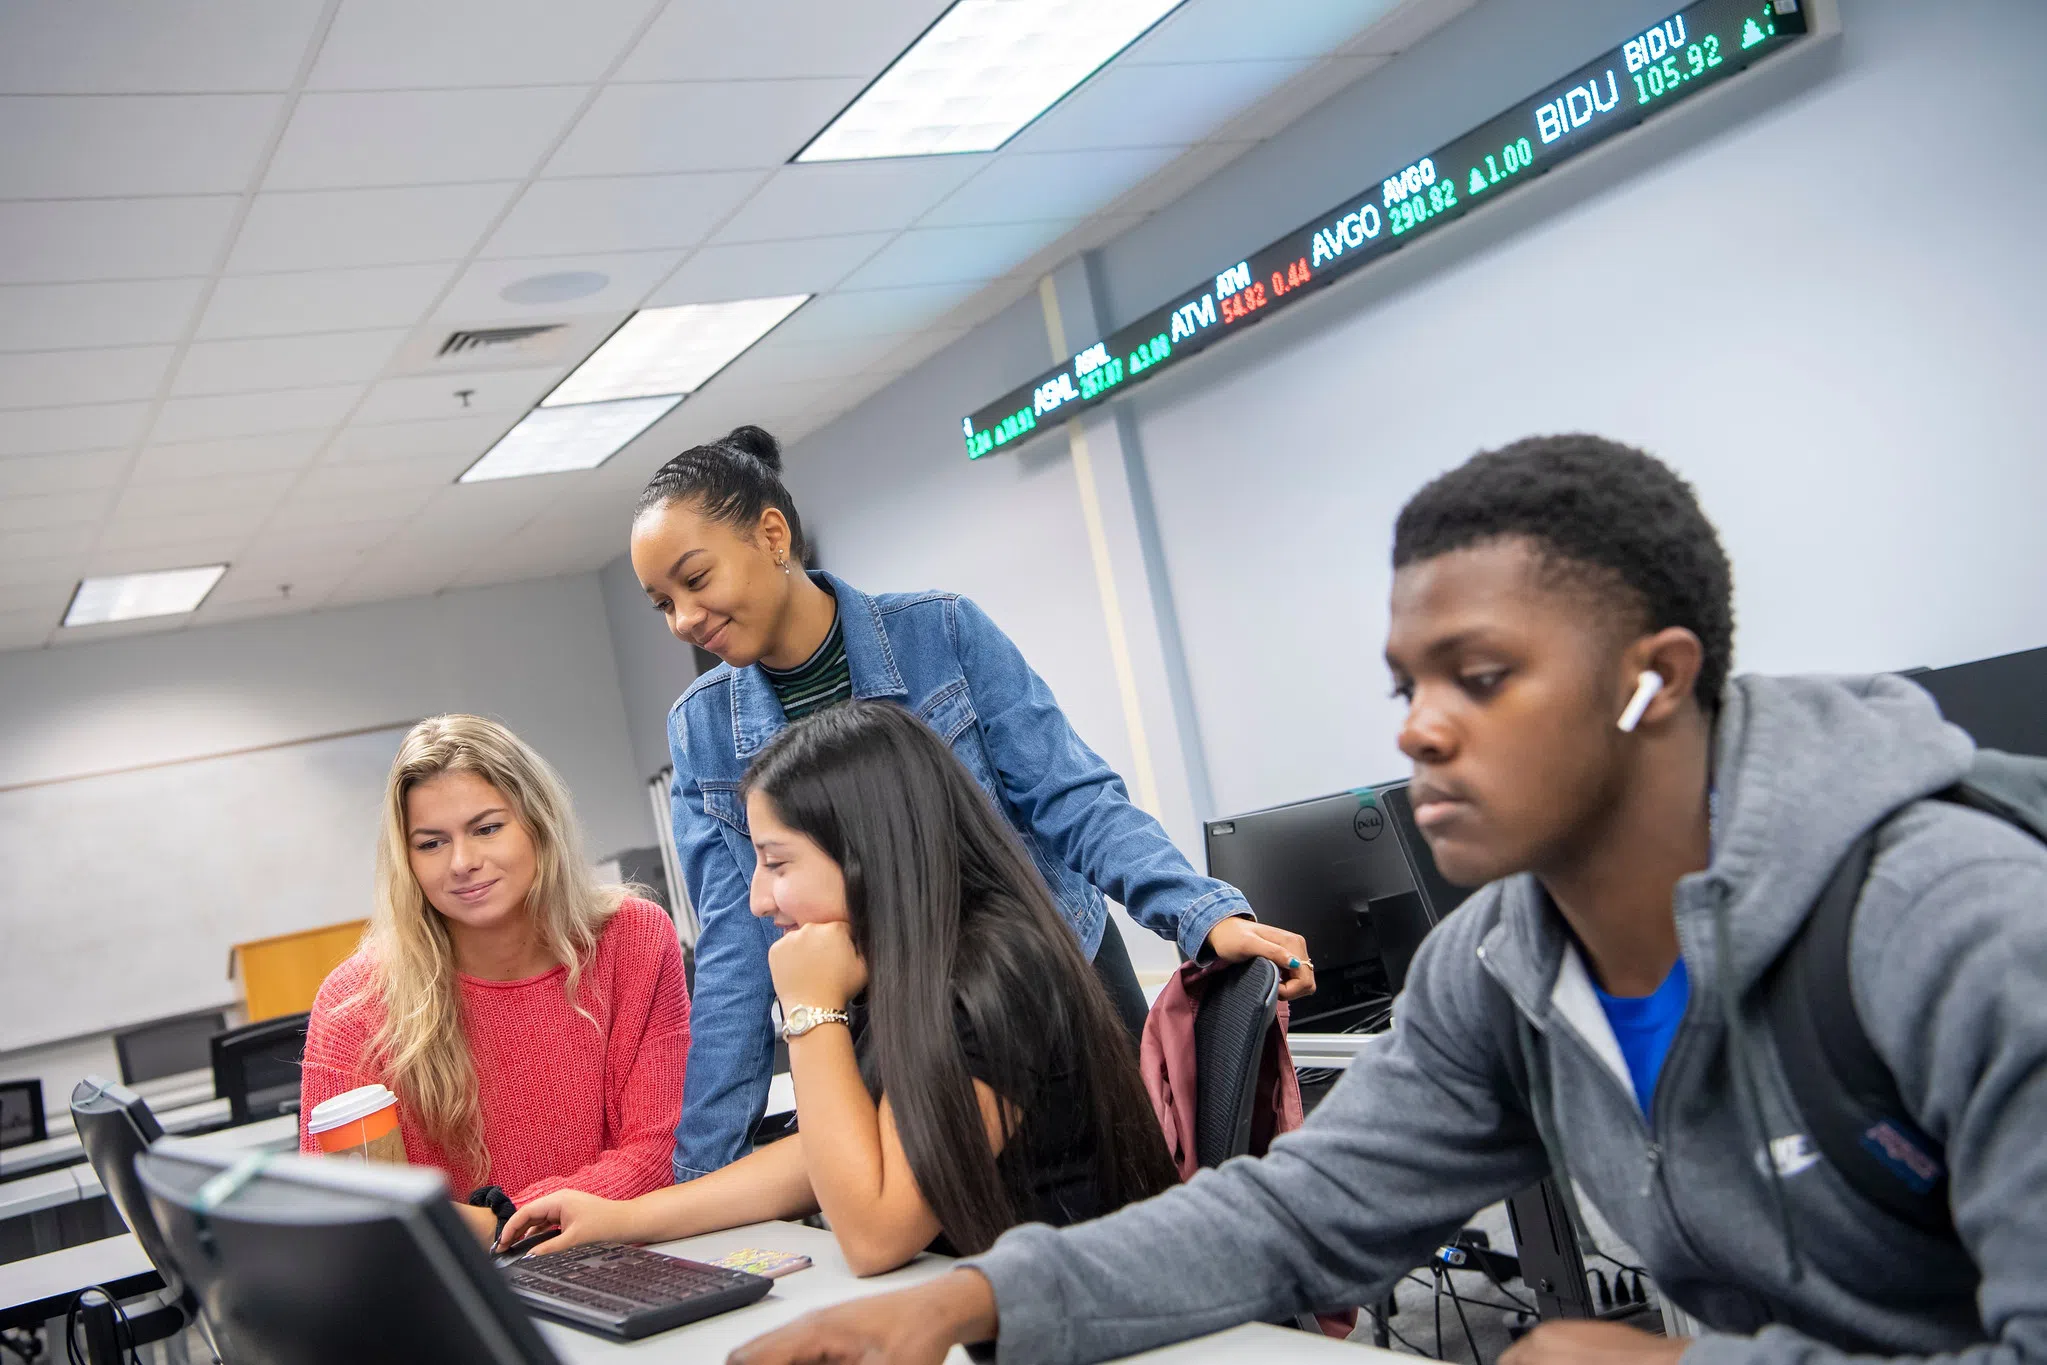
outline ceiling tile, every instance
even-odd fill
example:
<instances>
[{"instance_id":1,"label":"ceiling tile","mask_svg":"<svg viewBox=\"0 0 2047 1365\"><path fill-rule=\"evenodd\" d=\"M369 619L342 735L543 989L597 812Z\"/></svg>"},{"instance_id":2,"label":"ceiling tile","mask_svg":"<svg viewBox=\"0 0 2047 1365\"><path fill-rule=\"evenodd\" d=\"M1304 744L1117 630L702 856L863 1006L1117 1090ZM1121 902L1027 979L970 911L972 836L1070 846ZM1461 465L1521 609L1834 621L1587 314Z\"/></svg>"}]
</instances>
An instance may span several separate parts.
<instances>
[{"instance_id":1,"label":"ceiling tile","mask_svg":"<svg viewBox=\"0 0 2047 1365\"><path fill-rule=\"evenodd\" d=\"M13 199L242 193L251 182L283 102L276 95L173 95L169 96L0 96L0 196Z\"/></svg>"},{"instance_id":2,"label":"ceiling tile","mask_svg":"<svg viewBox=\"0 0 2047 1365\"><path fill-rule=\"evenodd\" d=\"M324 6L320 0L185 0L94 0L90 3L0 4L0 93L105 94L149 92L283 91L291 85Z\"/></svg>"},{"instance_id":3,"label":"ceiling tile","mask_svg":"<svg viewBox=\"0 0 2047 1365\"><path fill-rule=\"evenodd\" d=\"M229 273L240 274L455 260L466 256L517 187L512 184L468 184L405 188L266 193L255 198L229 261Z\"/></svg>"},{"instance_id":4,"label":"ceiling tile","mask_svg":"<svg viewBox=\"0 0 2047 1365\"><path fill-rule=\"evenodd\" d=\"M685 83L613 84L604 90L546 166L548 177L621 175L778 167L789 160L865 87L863 78L755 81L723 80Z\"/></svg>"},{"instance_id":5,"label":"ceiling tile","mask_svg":"<svg viewBox=\"0 0 2047 1365\"><path fill-rule=\"evenodd\" d=\"M887 338L858 338L817 342L784 342L772 337L734 360L718 377L728 385L807 383L845 379L863 372L879 360L890 344Z\"/></svg>"},{"instance_id":6,"label":"ceiling tile","mask_svg":"<svg viewBox=\"0 0 2047 1365\"><path fill-rule=\"evenodd\" d=\"M140 435L149 410L149 403L138 402L80 407L28 409L0 412L0 456L58 453L109 449L131 445Z\"/></svg>"},{"instance_id":7,"label":"ceiling tile","mask_svg":"<svg viewBox=\"0 0 2047 1365\"><path fill-rule=\"evenodd\" d=\"M581 0L570 6L551 0L442 0L425 7L412 0L343 0L309 82L310 89L391 89L591 83L601 78L658 0Z\"/></svg>"},{"instance_id":8,"label":"ceiling tile","mask_svg":"<svg viewBox=\"0 0 2047 1365\"><path fill-rule=\"evenodd\" d=\"M1100 210L1172 162L1181 152L1177 147L1148 147L1057 153L1004 153L919 221L918 227L970 226L1058 219L1079 219Z\"/></svg>"},{"instance_id":9,"label":"ceiling tile","mask_svg":"<svg viewBox=\"0 0 2047 1365\"><path fill-rule=\"evenodd\" d=\"M331 560L344 554L368 554L403 525L401 521L375 521L285 528L277 527L268 528L247 546L247 558L258 561L292 555L322 556Z\"/></svg>"},{"instance_id":10,"label":"ceiling tile","mask_svg":"<svg viewBox=\"0 0 2047 1365\"><path fill-rule=\"evenodd\" d=\"M260 528L268 514L266 507L235 507L171 514L141 514L111 521L102 529L96 543L95 557L120 554L136 557L130 561L144 568L175 567L227 561Z\"/></svg>"},{"instance_id":11,"label":"ceiling tile","mask_svg":"<svg viewBox=\"0 0 2047 1365\"><path fill-rule=\"evenodd\" d=\"M373 425L352 424L337 434L328 450L328 461L335 463L380 463L465 454L472 461L486 451L524 412L516 406L505 411L462 418L384 423Z\"/></svg>"},{"instance_id":12,"label":"ceiling tile","mask_svg":"<svg viewBox=\"0 0 2047 1365\"><path fill-rule=\"evenodd\" d=\"M309 93L301 97L263 180L265 190L293 190L523 180L534 171L585 98L582 88L560 86L531 88Z\"/></svg>"},{"instance_id":13,"label":"ceiling tile","mask_svg":"<svg viewBox=\"0 0 2047 1365\"><path fill-rule=\"evenodd\" d=\"M237 513L260 516L275 508L295 481L292 472L205 478L172 483L130 484L112 513L116 521L134 520L150 517L171 517Z\"/></svg>"},{"instance_id":14,"label":"ceiling tile","mask_svg":"<svg viewBox=\"0 0 2047 1365\"><path fill-rule=\"evenodd\" d=\"M972 284L950 284L836 293L813 300L779 327L778 332L788 342L819 341L917 331L932 324L972 295L978 287Z\"/></svg>"},{"instance_id":15,"label":"ceiling tile","mask_svg":"<svg viewBox=\"0 0 2047 1365\"><path fill-rule=\"evenodd\" d=\"M193 619L189 613L60 628L52 634L51 643L55 646L77 646L113 638L169 632L188 628Z\"/></svg>"},{"instance_id":16,"label":"ceiling tile","mask_svg":"<svg viewBox=\"0 0 2047 1365\"><path fill-rule=\"evenodd\" d=\"M1316 58L1332 53L1402 7L1403 0L1257 0L1254 22L1246 22L1249 6L1227 0L1191 0L1172 13L1117 60L1117 66L1211 62L1217 60Z\"/></svg>"},{"instance_id":17,"label":"ceiling tile","mask_svg":"<svg viewBox=\"0 0 2047 1365\"><path fill-rule=\"evenodd\" d=\"M282 547L244 548L231 563L230 574L241 575L248 582L268 581L273 586L300 580L343 580L365 560L362 548L311 548L286 545Z\"/></svg>"},{"instance_id":18,"label":"ceiling tile","mask_svg":"<svg viewBox=\"0 0 2047 1365\"><path fill-rule=\"evenodd\" d=\"M481 452L481 448L450 454L415 456L409 459L387 459L370 462L325 465L307 472L294 496L320 498L356 498L451 484ZM5 466L0 464L0 478L4 478Z\"/></svg>"},{"instance_id":19,"label":"ceiling tile","mask_svg":"<svg viewBox=\"0 0 2047 1365\"><path fill-rule=\"evenodd\" d=\"M135 484L167 482L223 476L294 472L310 463L327 435L325 428L181 443L152 444L141 452L131 478Z\"/></svg>"},{"instance_id":20,"label":"ceiling tile","mask_svg":"<svg viewBox=\"0 0 2047 1365\"><path fill-rule=\"evenodd\" d=\"M1227 123L1209 143L1221 140L1236 141L1260 140L1273 137L1337 93L1382 66L1391 59L1383 55L1354 55L1325 58Z\"/></svg>"},{"instance_id":21,"label":"ceiling tile","mask_svg":"<svg viewBox=\"0 0 2047 1365\"><path fill-rule=\"evenodd\" d=\"M990 226L907 230L844 280L843 290L885 289L911 285L940 284L993 279L1017 268L1037 252L1063 235L1073 224L1069 221L1021 223Z\"/></svg>"},{"instance_id":22,"label":"ceiling tile","mask_svg":"<svg viewBox=\"0 0 2047 1365\"><path fill-rule=\"evenodd\" d=\"M468 373L458 376L423 376L386 379L373 386L351 426L359 429L383 423L403 423L452 417L465 411L481 414L519 412L536 404L566 373L563 367ZM455 395L458 389L470 393L466 403Z\"/></svg>"},{"instance_id":23,"label":"ceiling tile","mask_svg":"<svg viewBox=\"0 0 2047 1365\"><path fill-rule=\"evenodd\" d=\"M251 581L246 597L223 599L224 580L194 614L193 625L203 626L312 611L324 604L329 595L343 580L339 576L316 577L295 577L283 584ZM280 592L280 586L289 588L289 592Z\"/></svg>"},{"instance_id":24,"label":"ceiling tile","mask_svg":"<svg viewBox=\"0 0 2047 1365\"><path fill-rule=\"evenodd\" d=\"M410 326L420 319L453 273L452 264L426 264L299 272L222 278L216 286L196 335L203 340L305 333L310 323L322 329L342 330Z\"/></svg>"},{"instance_id":25,"label":"ceiling tile","mask_svg":"<svg viewBox=\"0 0 2047 1365\"><path fill-rule=\"evenodd\" d=\"M69 553L46 558L0 561L0 587L25 587L46 586L53 583L75 585L85 561L84 550L75 550Z\"/></svg>"},{"instance_id":26,"label":"ceiling tile","mask_svg":"<svg viewBox=\"0 0 2047 1365\"><path fill-rule=\"evenodd\" d=\"M329 492L309 497L302 489L280 506L270 524L279 530L376 522L398 522L408 519L423 508L439 487L433 486L407 488L389 488L372 492L337 496Z\"/></svg>"},{"instance_id":27,"label":"ceiling tile","mask_svg":"<svg viewBox=\"0 0 2047 1365\"><path fill-rule=\"evenodd\" d=\"M1309 59L1109 67L1017 136L1010 148L1018 153L1192 144L1199 141L1310 66Z\"/></svg>"},{"instance_id":28,"label":"ceiling tile","mask_svg":"<svg viewBox=\"0 0 2047 1365\"><path fill-rule=\"evenodd\" d=\"M16 457L0 460L0 498L21 496L86 491L114 487L122 481L127 469L129 454L121 449L53 455Z\"/></svg>"},{"instance_id":29,"label":"ceiling tile","mask_svg":"<svg viewBox=\"0 0 2047 1365\"><path fill-rule=\"evenodd\" d=\"M195 278L178 280L0 286L0 351L95 347L175 342L182 339L206 283Z\"/></svg>"},{"instance_id":30,"label":"ceiling tile","mask_svg":"<svg viewBox=\"0 0 2047 1365\"><path fill-rule=\"evenodd\" d=\"M39 496L0 498L0 530L8 531L53 529L94 524L106 515L114 496L112 489Z\"/></svg>"},{"instance_id":31,"label":"ceiling tile","mask_svg":"<svg viewBox=\"0 0 2047 1365\"><path fill-rule=\"evenodd\" d=\"M669 274L684 254L678 249L653 252L620 253L476 262L467 269L435 312L436 319L452 322L554 318L599 313L624 314L639 307L651 289ZM595 288L573 299L524 303L506 300L504 290L525 282L577 275L591 276L579 283L565 279L558 282L572 288Z\"/></svg>"},{"instance_id":32,"label":"ceiling tile","mask_svg":"<svg viewBox=\"0 0 2047 1365\"><path fill-rule=\"evenodd\" d=\"M1475 0L1408 0L1404 4L1345 46L1345 53L1368 55L1393 55L1404 51L1456 15L1471 7Z\"/></svg>"},{"instance_id":33,"label":"ceiling tile","mask_svg":"<svg viewBox=\"0 0 2047 1365\"><path fill-rule=\"evenodd\" d=\"M844 163L783 166L715 236L715 243L775 241L907 227L986 163L984 157L963 155Z\"/></svg>"},{"instance_id":34,"label":"ceiling tile","mask_svg":"<svg viewBox=\"0 0 2047 1365\"><path fill-rule=\"evenodd\" d=\"M0 613L0 650L14 650L36 647L43 644L58 622L58 617L40 608Z\"/></svg>"},{"instance_id":35,"label":"ceiling tile","mask_svg":"<svg viewBox=\"0 0 2047 1365\"><path fill-rule=\"evenodd\" d=\"M618 71L619 81L657 81L852 76L872 80L948 8L951 0L860 0L859 4L817 3L812 0L690 0L669 5Z\"/></svg>"},{"instance_id":36,"label":"ceiling tile","mask_svg":"<svg viewBox=\"0 0 2047 1365\"><path fill-rule=\"evenodd\" d=\"M57 556L74 555L90 547L94 528L81 526L58 529L10 531L6 536L0 536L0 565L13 565L44 560Z\"/></svg>"},{"instance_id":37,"label":"ceiling tile","mask_svg":"<svg viewBox=\"0 0 2047 1365\"><path fill-rule=\"evenodd\" d=\"M112 279L163 279L210 274L231 226L239 200L235 195L132 200L108 199L66 201L0 202L0 284Z\"/></svg>"},{"instance_id":38,"label":"ceiling tile","mask_svg":"<svg viewBox=\"0 0 2047 1365\"><path fill-rule=\"evenodd\" d=\"M692 254L666 283L646 300L646 307L784 296L801 293L820 294L832 289L894 236L892 232L870 232L807 239L800 244L762 242L702 247Z\"/></svg>"},{"instance_id":39,"label":"ceiling tile","mask_svg":"<svg viewBox=\"0 0 2047 1365\"><path fill-rule=\"evenodd\" d=\"M699 242L763 180L762 172L747 171L546 181L529 186L480 254L488 257L543 256L590 252L620 252L689 247Z\"/></svg>"},{"instance_id":40,"label":"ceiling tile","mask_svg":"<svg viewBox=\"0 0 2047 1365\"><path fill-rule=\"evenodd\" d=\"M195 343L188 348L170 392L177 395L203 395L367 382L375 378L408 335L407 330L397 329Z\"/></svg>"},{"instance_id":41,"label":"ceiling tile","mask_svg":"<svg viewBox=\"0 0 2047 1365\"><path fill-rule=\"evenodd\" d=\"M0 354L0 409L79 405L153 399L169 366L174 347L158 346Z\"/></svg>"},{"instance_id":42,"label":"ceiling tile","mask_svg":"<svg viewBox=\"0 0 2047 1365\"><path fill-rule=\"evenodd\" d=\"M86 559L82 574L96 576L150 571L169 568L194 567L231 561L243 538L239 534L196 541L154 543L139 547L113 546L102 541Z\"/></svg>"},{"instance_id":43,"label":"ceiling tile","mask_svg":"<svg viewBox=\"0 0 2047 1365\"><path fill-rule=\"evenodd\" d=\"M32 585L0 585L0 620L13 613L33 611L47 614L46 619L52 626L60 620L77 586L76 579L67 579Z\"/></svg>"},{"instance_id":44,"label":"ceiling tile","mask_svg":"<svg viewBox=\"0 0 2047 1365\"><path fill-rule=\"evenodd\" d=\"M169 399L164 405L151 431L152 442L165 444L277 432L314 430L332 427L343 418L364 390L353 385L258 393Z\"/></svg>"}]
</instances>

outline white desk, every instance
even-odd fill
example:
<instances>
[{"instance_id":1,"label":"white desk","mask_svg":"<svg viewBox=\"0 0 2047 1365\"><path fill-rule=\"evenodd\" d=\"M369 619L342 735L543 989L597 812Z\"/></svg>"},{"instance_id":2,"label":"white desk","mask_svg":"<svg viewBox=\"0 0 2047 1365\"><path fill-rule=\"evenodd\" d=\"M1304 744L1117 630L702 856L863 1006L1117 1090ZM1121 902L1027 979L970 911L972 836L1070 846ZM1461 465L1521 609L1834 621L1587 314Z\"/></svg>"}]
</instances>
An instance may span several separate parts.
<instances>
[{"instance_id":1,"label":"white desk","mask_svg":"<svg viewBox=\"0 0 2047 1365\"><path fill-rule=\"evenodd\" d=\"M538 1318L539 1330L565 1365L656 1365L716 1365L733 1349L808 1312L857 1298L923 1283L951 1269L950 1259L928 1255L891 1274L859 1280L848 1270L831 1234L797 1224L767 1223L659 1245L658 1250L706 1261L744 1246L795 1251L811 1256L814 1265L777 1280L772 1293L756 1304L633 1343L620 1343ZM99 1283L134 1294L161 1286L135 1238L125 1235L0 1267L0 1325L26 1305L65 1304L84 1287ZM1252 1324L1127 1358L1145 1365L1258 1365L1297 1360L1412 1365L1412 1358L1299 1331ZM965 1352L955 1349L947 1359L955 1365L966 1365Z\"/></svg>"},{"instance_id":2,"label":"white desk","mask_svg":"<svg viewBox=\"0 0 2047 1365\"><path fill-rule=\"evenodd\" d=\"M929 1254L894 1272L861 1280L851 1275L830 1233L792 1223L766 1223L658 1245L657 1250L705 1261L746 1246L798 1252L812 1257L813 1266L780 1278L768 1297L750 1306L633 1343L618 1343L552 1322L540 1321L541 1332L566 1365L624 1365L629 1362L713 1365L738 1346L811 1311L853 1299L921 1284L947 1272L954 1262ZM1344 1360L1359 1365L1397 1361L1412 1365L1412 1359L1303 1332L1255 1324L1128 1358L1158 1365L1243 1365L1300 1360ZM956 1348L947 1359L954 1365L967 1365L966 1353Z\"/></svg>"},{"instance_id":3,"label":"white desk","mask_svg":"<svg viewBox=\"0 0 2047 1365\"><path fill-rule=\"evenodd\" d=\"M47 1208L94 1198L105 1192L95 1170L89 1163L69 1165L0 1183L0 1220L27 1215ZM261 1150L286 1151L296 1148L298 1140L298 1118L294 1113L235 1127L218 1129L186 1140L208 1150L225 1151ZM76 1145L75 1135L67 1140Z\"/></svg>"}]
</instances>

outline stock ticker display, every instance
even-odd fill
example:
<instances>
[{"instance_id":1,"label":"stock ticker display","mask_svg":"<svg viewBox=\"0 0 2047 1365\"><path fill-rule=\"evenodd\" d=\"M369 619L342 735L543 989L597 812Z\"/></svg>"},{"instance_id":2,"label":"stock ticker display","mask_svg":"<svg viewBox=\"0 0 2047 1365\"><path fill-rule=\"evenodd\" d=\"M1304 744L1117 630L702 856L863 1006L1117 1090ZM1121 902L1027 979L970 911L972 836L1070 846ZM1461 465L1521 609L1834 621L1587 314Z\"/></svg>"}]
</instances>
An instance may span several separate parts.
<instances>
[{"instance_id":1,"label":"stock ticker display","mask_svg":"<svg viewBox=\"0 0 2047 1365\"><path fill-rule=\"evenodd\" d=\"M968 458L979 459L1111 397L1419 238L1669 107L1676 105L1809 32L1801 0L1699 0L1624 42L1467 133L1387 174L1378 183L1243 259L1229 263L1167 304L1083 349L1062 364L961 419Z\"/></svg>"}]
</instances>

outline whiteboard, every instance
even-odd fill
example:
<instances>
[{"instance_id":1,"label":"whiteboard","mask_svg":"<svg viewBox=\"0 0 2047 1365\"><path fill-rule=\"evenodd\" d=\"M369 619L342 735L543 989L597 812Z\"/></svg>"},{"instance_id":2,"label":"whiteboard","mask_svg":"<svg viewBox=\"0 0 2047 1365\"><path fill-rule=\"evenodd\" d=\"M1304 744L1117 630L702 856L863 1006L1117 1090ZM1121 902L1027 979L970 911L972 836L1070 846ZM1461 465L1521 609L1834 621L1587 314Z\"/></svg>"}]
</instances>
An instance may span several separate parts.
<instances>
[{"instance_id":1,"label":"whiteboard","mask_svg":"<svg viewBox=\"0 0 2047 1365\"><path fill-rule=\"evenodd\" d=\"M226 976L230 948L236 943L369 916L372 907L374 852L388 767L409 724L215 756L0 790L0 1052L216 1006L239 993Z\"/></svg>"}]
</instances>

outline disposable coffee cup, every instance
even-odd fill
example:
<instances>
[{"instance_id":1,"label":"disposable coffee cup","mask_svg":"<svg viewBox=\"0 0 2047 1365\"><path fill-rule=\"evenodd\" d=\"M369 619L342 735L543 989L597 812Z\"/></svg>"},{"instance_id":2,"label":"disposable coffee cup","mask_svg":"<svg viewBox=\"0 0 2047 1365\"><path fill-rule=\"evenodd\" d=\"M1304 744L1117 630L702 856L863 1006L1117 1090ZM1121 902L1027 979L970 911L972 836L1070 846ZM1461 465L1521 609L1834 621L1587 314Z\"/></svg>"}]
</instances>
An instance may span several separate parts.
<instances>
[{"instance_id":1,"label":"disposable coffee cup","mask_svg":"<svg viewBox=\"0 0 2047 1365\"><path fill-rule=\"evenodd\" d=\"M307 1119L307 1130L323 1154L399 1164L407 1161L398 1119L397 1097L382 1084L372 1084L342 1093L314 1107Z\"/></svg>"}]
</instances>

